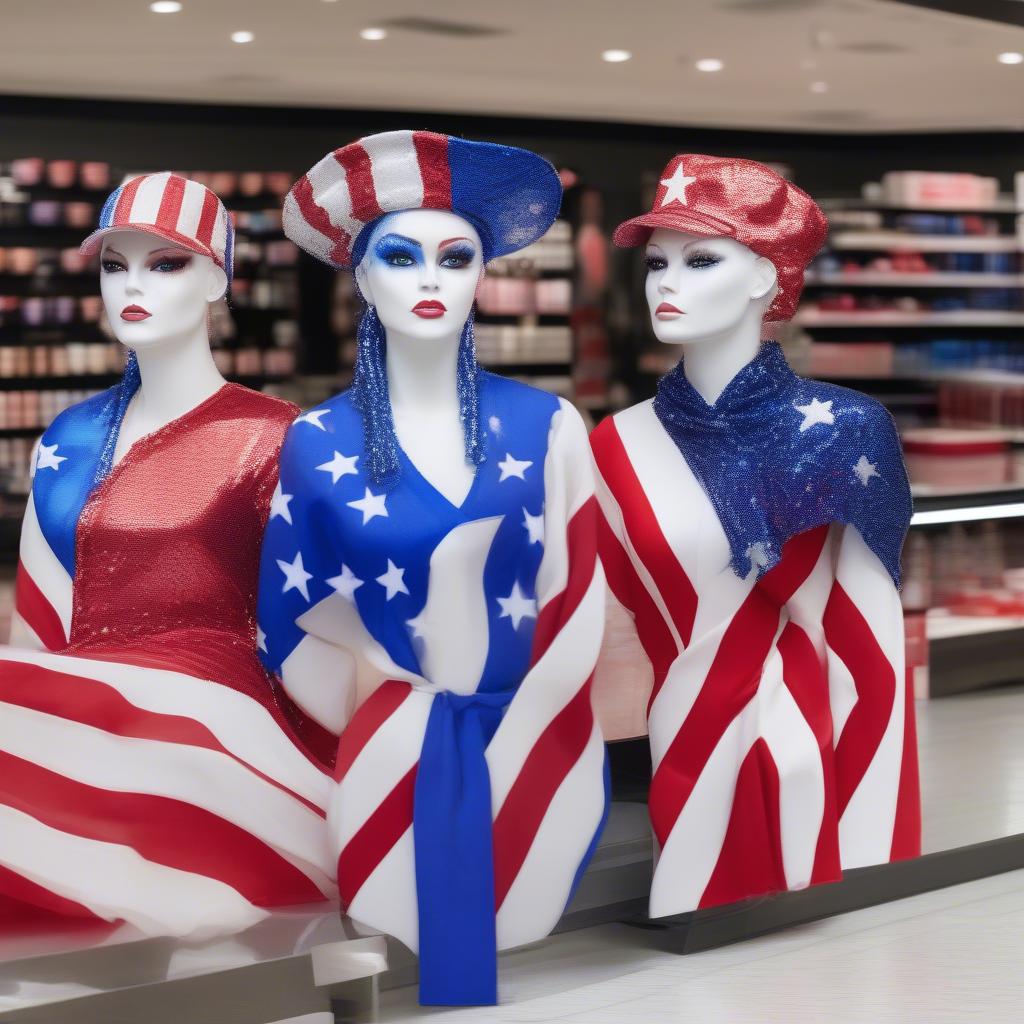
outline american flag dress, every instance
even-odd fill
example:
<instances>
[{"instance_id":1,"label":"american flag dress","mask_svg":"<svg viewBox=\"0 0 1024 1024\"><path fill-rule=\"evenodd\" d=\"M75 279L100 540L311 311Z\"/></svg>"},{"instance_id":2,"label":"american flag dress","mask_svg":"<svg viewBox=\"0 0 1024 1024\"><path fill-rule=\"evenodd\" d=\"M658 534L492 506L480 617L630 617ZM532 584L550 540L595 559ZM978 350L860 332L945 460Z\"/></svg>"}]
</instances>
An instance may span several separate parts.
<instances>
[{"instance_id":1,"label":"american flag dress","mask_svg":"<svg viewBox=\"0 0 1024 1024\"><path fill-rule=\"evenodd\" d=\"M742 577L731 568L732 550L714 505L648 400L603 421L590 437L598 469L601 556L611 590L631 618L654 671L647 723L653 770L648 806L657 850L649 914L659 917L836 880L844 870L918 855L920 826L913 702L905 680L902 612L894 580L855 526L827 522L789 537L774 568ZM784 408L784 429L828 431L833 402L809 404L804 409ZM861 464L841 467L844 487L877 483ZM836 388L831 394L837 413L849 392Z\"/></svg>"},{"instance_id":2,"label":"american flag dress","mask_svg":"<svg viewBox=\"0 0 1024 1024\"><path fill-rule=\"evenodd\" d=\"M399 482L385 492L366 474L362 419L347 392L296 419L282 449L280 480L263 548L259 612L264 658L297 703L340 737L329 826L343 907L355 922L394 936L419 954L423 1003L487 1003L496 1000L496 951L542 938L556 925L595 846L607 807L604 743L591 706L591 679L599 648L604 614L604 578L596 559L596 509L586 432L577 410L549 394L491 374L480 373L480 408L488 452L463 503L457 507L431 485L402 451Z\"/></svg>"},{"instance_id":3,"label":"american flag dress","mask_svg":"<svg viewBox=\"0 0 1024 1024\"><path fill-rule=\"evenodd\" d=\"M201 937L240 930L266 917L269 907L323 900L336 894L326 844L325 819L331 776L306 747L322 734L278 691L256 654L255 609L259 541L276 481L277 455L294 406L228 383L191 411L136 442L97 485L94 480L119 393L114 388L61 413L40 440L21 540L12 645L0 648L0 920L56 914L128 923L151 935Z\"/></svg>"}]
</instances>

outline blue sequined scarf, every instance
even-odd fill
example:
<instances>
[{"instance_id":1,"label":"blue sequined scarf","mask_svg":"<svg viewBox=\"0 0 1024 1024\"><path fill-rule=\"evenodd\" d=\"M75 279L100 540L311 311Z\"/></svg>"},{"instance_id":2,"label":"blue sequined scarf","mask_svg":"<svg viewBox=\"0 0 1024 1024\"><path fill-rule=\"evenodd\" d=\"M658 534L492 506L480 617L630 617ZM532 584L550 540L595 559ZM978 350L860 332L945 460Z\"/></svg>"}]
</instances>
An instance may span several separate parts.
<instances>
[{"instance_id":1,"label":"blue sequined scarf","mask_svg":"<svg viewBox=\"0 0 1024 1024\"><path fill-rule=\"evenodd\" d=\"M852 390L798 377L793 373L777 343L765 341L756 357L735 376L714 404L709 405L687 379L682 361L659 381L653 409L711 501L730 543L732 570L743 579L756 570L758 577L779 562L785 541L807 530L833 522L855 526L898 586L900 577L900 554L912 511L910 491L895 425L888 411L875 400Z\"/></svg>"}]
</instances>

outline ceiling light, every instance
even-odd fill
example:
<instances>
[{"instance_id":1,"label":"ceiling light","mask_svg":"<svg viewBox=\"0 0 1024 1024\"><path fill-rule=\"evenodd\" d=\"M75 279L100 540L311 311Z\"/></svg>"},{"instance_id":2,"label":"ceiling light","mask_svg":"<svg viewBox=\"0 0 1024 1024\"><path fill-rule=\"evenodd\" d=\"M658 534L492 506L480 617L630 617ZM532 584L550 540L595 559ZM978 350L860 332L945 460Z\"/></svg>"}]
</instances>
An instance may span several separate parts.
<instances>
[{"instance_id":1,"label":"ceiling light","mask_svg":"<svg viewBox=\"0 0 1024 1024\"><path fill-rule=\"evenodd\" d=\"M707 72L716 72L724 69L724 62L716 58L705 58L697 61L695 65L698 71Z\"/></svg>"},{"instance_id":2,"label":"ceiling light","mask_svg":"<svg viewBox=\"0 0 1024 1024\"><path fill-rule=\"evenodd\" d=\"M1013 51L1000 53L996 59L1002 64L1013 65L1024 63L1024 54Z\"/></svg>"},{"instance_id":3,"label":"ceiling light","mask_svg":"<svg viewBox=\"0 0 1024 1024\"><path fill-rule=\"evenodd\" d=\"M372 41L379 41L386 38L387 33L383 28L375 27L368 27L361 30L359 34L363 40Z\"/></svg>"},{"instance_id":4,"label":"ceiling light","mask_svg":"<svg viewBox=\"0 0 1024 1024\"><path fill-rule=\"evenodd\" d=\"M828 84L824 81L815 81L810 84L810 89L813 93L822 94L828 91Z\"/></svg>"},{"instance_id":5,"label":"ceiling light","mask_svg":"<svg viewBox=\"0 0 1024 1024\"><path fill-rule=\"evenodd\" d=\"M150 4L150 8L151 12L159 14L171 14L181 12L183 4L174 0L159 0Z\"/></svg>"},{"instance_id":6,"label":"ceiling light","mask_svg":"<svg viewBox=\"0 0 1024 1024\"><path fill-rule=\"evenodd\" d=\"M632 56L631 52L623 49L609 49L602 52L601 57L606 62L615 63L624 62L630 60Z\"/></svg>"},{"instance_id":7,"label":"ceiling light","mask_svg":"<svg viewBox=\"0 0 1024 1024\"><path fill-rule=\"evenodd\" d=\"M252 42L256 36L250 31L241 30L233 32L230 37L233 42L240 44L244 44Z\"/></svg>"}]
</instances>

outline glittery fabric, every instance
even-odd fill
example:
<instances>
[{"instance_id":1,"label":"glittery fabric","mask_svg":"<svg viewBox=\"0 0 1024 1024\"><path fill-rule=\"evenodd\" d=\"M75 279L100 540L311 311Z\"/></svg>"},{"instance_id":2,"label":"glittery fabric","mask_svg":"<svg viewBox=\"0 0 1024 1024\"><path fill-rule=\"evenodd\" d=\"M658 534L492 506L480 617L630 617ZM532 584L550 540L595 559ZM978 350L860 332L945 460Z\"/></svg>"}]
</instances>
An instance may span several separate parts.
<instances>
[{"instance_id":1,"label":"glittery fabric","mask_svg":"<svg viewBox=\"0 0 1024 1024\"><path fill-rule=\"evenodd\" d=\"M659 381L653 409L713 504L730 543L733 570L744 579L753 569L760 575L779 562L784 541L814 527L832 523L853 524L899 586L899 558L912 510L909 485L894 422L882 405L861 393L795 376L776 342L765 342L757 356L735 376L715 404L709 406L686 378L682 361Z\"/></svg>"},{"instance_id":2,"label":"glittery fabric","mask_svg":"<svg viewBox=\"0 0 1024 1024\"><path fill-rule=\"evenodd\" d=\"M766 166L754 161L697 154L684 154L673 157L663 171L651 212L620 224L612 237L616 245L630 247L645 244L653 230L660 227L709 237L730 236L773 263L778 274L778 293L764 316L768 323L789 320L795 314L803 285L805 268L824 243L827 233L827 219L810 196Z\"/></svg>"},{"instance_id":3,"label":"glittery fabric","mask_svg":"<svg viewBox=\"0 0 1024 1024\"><path fill-rule=\"evenodd\" d=\"M189 412L135 443L90 495L79 520L70 643L61 653L177 670L234 688L261 702L279 721L327 761L332 756L328 740L285 698L257 658L255 613L259 544L277 477L277 458L284 435L298 409L290 404L229 382Z\"/></svg>"},{"instance_id":4,"label":"glittery fabric","mask_svg":"<svg viewBox=\"0 0 1024 1024\"><path fill-rule=\"evenodd\" d=\"M388 388L386 364L386 333L374 307L367 305L362 313L357 332L357 355L354 380L351 389L352 400L362 417L370 480L380 486L390 489L395 485L401 472L398 440L395 432ZM472 313L462 331L457 359L457 390L459 401L459 414L464 433L466 460L471 466L480 466L485 459L484 439L480 429L479 395L480 377L476 359Z\"/></svg>"},{"instance_id":5,"label":"glittery fabric","mask_svg":"<svg viewBox=\"0 0 1024 1024\"><path fill-rule=\"evenodd\" d=\"M129 349L127 360L121 379L116 388L115 406L112 411L111 423L105 437L97 466L94 482L97 484L107 476L112 468L119 432L129 404L141 384L141 373L134 350Z\"/></svg>"}]
</instances>

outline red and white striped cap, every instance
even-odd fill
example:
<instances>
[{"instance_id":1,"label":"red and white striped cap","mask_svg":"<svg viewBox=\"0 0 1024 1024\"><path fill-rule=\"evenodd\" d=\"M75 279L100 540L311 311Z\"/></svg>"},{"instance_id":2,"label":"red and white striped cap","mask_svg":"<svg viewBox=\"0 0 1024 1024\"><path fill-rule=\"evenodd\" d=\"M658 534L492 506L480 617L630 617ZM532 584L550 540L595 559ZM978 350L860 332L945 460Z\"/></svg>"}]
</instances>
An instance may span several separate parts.
<instances>
[{"instance_id":1,"label":"red and white striped cap","mask_svg":"<svg viewBox=\"0 0 1024 1024\"><path fill-rule=\"evenodd\" d=\"M79 249L84 255L93 255L100 250L103 237L113 231L134 229L153 234L213 260L231 279L233 250L233 226L229 215L220 199L206 186L170 172L160 172L131 178L109 195L101 213L98 229L88 236Z\"/></svg>"}]
</instances>

